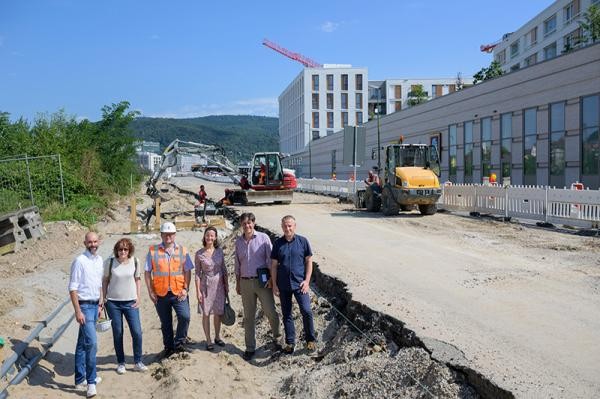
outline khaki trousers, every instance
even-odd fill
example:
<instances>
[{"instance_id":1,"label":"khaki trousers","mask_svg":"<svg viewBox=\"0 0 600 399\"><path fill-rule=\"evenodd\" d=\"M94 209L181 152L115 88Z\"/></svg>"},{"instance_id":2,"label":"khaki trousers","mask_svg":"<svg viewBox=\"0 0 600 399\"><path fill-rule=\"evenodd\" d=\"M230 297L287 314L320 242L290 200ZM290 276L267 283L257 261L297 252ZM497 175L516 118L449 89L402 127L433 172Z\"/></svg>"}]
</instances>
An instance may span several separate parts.
<instances>
[{"instance_id":1,"label":"khaki trousers","mask_svg":"<svg viewBox=\"0 0 600 399\"><path fill-rule=\"evenodd\" d=\"M263 288L259 286L258 279L246 279L240 278L240 286L244 315L245 342L247 351L252 352L256 350L255 325L257 298L260 300L261 306L270 324L274 341L280 337L279 318L275 309L275 304L272 289L268 288Z\"/></svg>"}]
</instances>

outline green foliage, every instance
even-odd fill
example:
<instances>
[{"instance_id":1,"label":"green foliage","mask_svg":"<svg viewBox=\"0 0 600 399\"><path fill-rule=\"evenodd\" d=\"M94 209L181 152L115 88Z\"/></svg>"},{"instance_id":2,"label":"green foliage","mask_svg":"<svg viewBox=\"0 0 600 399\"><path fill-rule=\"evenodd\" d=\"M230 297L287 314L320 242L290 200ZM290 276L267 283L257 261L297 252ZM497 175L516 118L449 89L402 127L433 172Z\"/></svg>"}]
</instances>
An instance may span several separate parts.
<instances>
[{"instance_id":1,"label":"green foliage","mask_svg":"<svg viewBox=\"0 0 600 399\"><path fill-rule=\"evenodd\" d=\"M501 64L495 60L491 62L490 67L485 67L473 75L474 80L474 84L501 76L504 73L501 67Z\"/></svg>"},{"instance_id":2,"label":"green foliage","mask_svg":"<svg viewBox=\"0 0 600 399\"><path fill-rule=\"evenodd\" d=\"M600 40L600 7L594 4L591 4L583 15L583 21L579 21L580 26L582 30L582 42L587 43L589 40L592 44Z\"/></svg>"},{"instance_id":3,"label":"green foliage","mask_svg":"<svg viewBox=\"0 0 600 399\"><path fill-rule=\"evenodd\" d=\"M51 203L42 210L42 216L45 221L72 220L76 220L83 225L89 227L96 223L98 219L98 215L101 215L108 205L107 198L94 195L75 196L65 207L59 202L55 202Z\"/></svg>"},{"instance_id":4,"label":"green foliage","mask_svg":"<svg viewBox=\"0 0 600 399\"><path fill-rule=\"evenodd\" d=\"M277 151L279 147L278 124L278 118L255 116L225 116L211 116L187 119L153 118L137 118L130 125L136 137L142 140L160 142L162 148L166 147L172 141L177 138L181 140L221 146L225 149L228 157L234 162L250 160L255 152L264 151Z\"/></svg>"},{"instance_id":5,"label":"green foliage","mask_svg":"<svg viewBox=\"0 0 600 399\"><path fill-rule=\"evenodd\" d=\"M131 175L136 185L142 180L136 165L134 142L135 138L129 126L138 112L128 111L129 105L128 101L102 107L102 119L98 122L83 121L79 122L61 110L51 115L39 114L31 126L21 119L11 124L8 113L0 113L0 157L5 159L23 157L26 153L28 157L54 155L60 155L61 159L64 194L67 206L63 208L56 193L61 191L57 165L50 167L44 161L29 162L29 172L24 171L19 165L22 161L0 162L0 188L14 192L9 203L7 200L4 207L17 208L23 202L31 201L28 176L30 175L35 204L41 207L41 211L54 221L63 218L75 219L86 225L94 223L96 216L106 207L106 199L114 193L124 194L129 192Z\"/></svg>"},{"instance_id":6,"label":"green foliage","mask_svg":"<svg viewBox=\"0 0 600 399\"><path fill-rule=\"evenodd\" d=\"M422 103L427 102L428 98L427 92L424 91L422 85L415 85L408 94L408 99L407 103L411 106L414 106Z\"/></svg>"}]
</instances>

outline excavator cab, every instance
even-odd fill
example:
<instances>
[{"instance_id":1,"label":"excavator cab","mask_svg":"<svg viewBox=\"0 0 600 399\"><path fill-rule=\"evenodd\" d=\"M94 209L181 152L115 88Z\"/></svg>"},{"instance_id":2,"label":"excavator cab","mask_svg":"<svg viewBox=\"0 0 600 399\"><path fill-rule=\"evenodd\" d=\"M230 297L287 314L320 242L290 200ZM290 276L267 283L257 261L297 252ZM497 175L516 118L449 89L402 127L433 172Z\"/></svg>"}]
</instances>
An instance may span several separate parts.
<instances>
[{"instance_id":1,"label":"excavator cab","mask_svg":"<svg viewBox=\"0 0 600 399\"><path fill-rule=\"evenodd\" d=\"M275 152L271 153L256 153L253 158L250 176L251 176L251 185L253 190L260 190L283 189L284 174L281 162L280 154Z\"/></svg>"}]
</instances>

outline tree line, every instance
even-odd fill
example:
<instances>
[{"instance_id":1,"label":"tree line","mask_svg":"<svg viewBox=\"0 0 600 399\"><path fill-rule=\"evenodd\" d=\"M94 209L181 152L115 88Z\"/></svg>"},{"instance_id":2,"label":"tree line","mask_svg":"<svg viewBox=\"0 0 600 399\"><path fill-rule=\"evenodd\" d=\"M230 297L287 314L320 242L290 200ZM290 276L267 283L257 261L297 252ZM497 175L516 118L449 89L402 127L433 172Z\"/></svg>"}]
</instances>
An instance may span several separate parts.
<instances>
[{"instance_id":1,"label":"tree line","mask_svg":"<svg viewBox=\"0 0 600 399\"><path fill-rule=\"evenodd\" d=\"M46 203L41 211L45 219L76 219L87 225L94 223L97 215L103 211L112 195L117 194L125 194L129 192L132 178L135 185L142 179L135 158L135 137L129 125L139 113L129 110L130 104L125 101L102 107L102 119L96 123L86 120L78 121L63 110L49 115L45 114L39 115L32 124L22 118L14 122L10 122L10 113L0 111L0 159L8 159L25 155L29 157L60 154L61 159L66 207L55 203ZM1 180L10 174L11 162L1 162L2 168L6 169L0 172L0 187L6 187L8 183ZM35 174L48 173L48 171L33 171L32 179L36 178ZM28 193L14 193L27 197ZM20 176L23 180L28 177Z\"/></svg>"}]
</instances>

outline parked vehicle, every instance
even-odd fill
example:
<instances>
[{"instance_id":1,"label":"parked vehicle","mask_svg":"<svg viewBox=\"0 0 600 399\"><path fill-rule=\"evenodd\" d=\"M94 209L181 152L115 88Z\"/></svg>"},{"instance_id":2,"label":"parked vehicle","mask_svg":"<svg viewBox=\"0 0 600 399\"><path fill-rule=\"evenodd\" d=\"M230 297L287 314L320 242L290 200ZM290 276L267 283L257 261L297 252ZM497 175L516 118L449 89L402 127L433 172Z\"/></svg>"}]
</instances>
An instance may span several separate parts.
<instances>
[{"instance_id":1,"label":"parked vehicle","mask_svg":"<svg viewBox=\"0 0 600 399\"><path fill-rule=\"evenodd\" d=\"M437 213L436 203L442 193L439 180L440 170L439 159L436 147L423 144L400 144L390 144L385 149L385 166L381 185L375 183L358 192L356 204L360 207L364 206L370 212L377 212L381 210L386 216L395 215L400 211L411 211L416 205L423 216Z\"/></svg>"}]
</instances>

